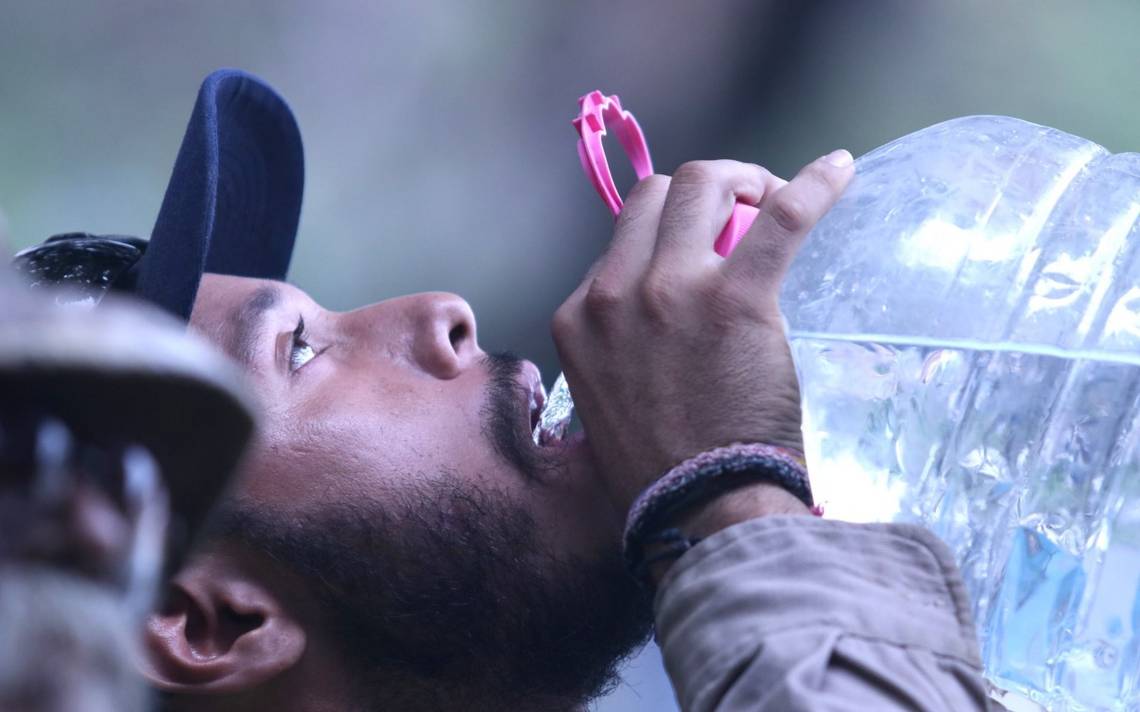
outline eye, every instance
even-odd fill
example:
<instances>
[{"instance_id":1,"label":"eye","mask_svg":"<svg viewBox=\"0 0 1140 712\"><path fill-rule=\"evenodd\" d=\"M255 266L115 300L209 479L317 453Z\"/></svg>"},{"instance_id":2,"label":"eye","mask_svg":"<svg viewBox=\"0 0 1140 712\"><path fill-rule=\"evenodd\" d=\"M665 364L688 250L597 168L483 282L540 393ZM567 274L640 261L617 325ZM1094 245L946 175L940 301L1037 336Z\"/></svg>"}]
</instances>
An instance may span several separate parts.
<instances>
[{"instance_id":1,"label":"eye","mask_svg":"<svg viewBox=\"0 0 1140 712\"><path fill-rule=\"evenodd\" d=\"M305 325L303 318L300 318L297 326L293 332L291 341L289 357L289 368L290 372L295 372L314 358L317 354L316 350L306 341Z\"/></svg>"}]
</instances>

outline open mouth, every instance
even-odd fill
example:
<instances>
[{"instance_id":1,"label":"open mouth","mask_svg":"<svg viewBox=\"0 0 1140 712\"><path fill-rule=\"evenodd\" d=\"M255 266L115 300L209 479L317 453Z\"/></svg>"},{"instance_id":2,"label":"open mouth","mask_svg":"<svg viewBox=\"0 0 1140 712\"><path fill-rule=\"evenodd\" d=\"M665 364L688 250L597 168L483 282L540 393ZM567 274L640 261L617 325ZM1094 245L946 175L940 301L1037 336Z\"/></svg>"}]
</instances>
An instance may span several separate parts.
<instances>
[{"instance_id":1,"label":"open mouth","mask_svg":"<svg viewBox=\"0 0 1140 712\"><path fill-rule=\"evenodd\" d=\"M564 438L562 433L542 433L543 428L549 427L551 413L547 413L547 424L542 424L542 415L551 401L542 384L541 373L535 364L508 354L489 354L485 359L489 377L486 399L482 414L484 419L483 431L494 450L506 461L533 481L544 481L566 468L566 464L585 444L585 434L580 432ZM539 426L539 437L535 438L535 426Z\"/></svg>"},{"instance_id":2,"label":"open mouth","mask_svg":"<svg viewBox=\"0 0 1140 712\"><path fill-rule=\"evenodd\" d=\"M547 394L542 382L541 374L537 366L528 361L524 361L521 370L521 379L525 388L528 402L529 430L533 440L540 448L558 445L566 440L566 428L555 430L545 428L539 429L541 422L541 416L547 400Z\"/></svg>"}]
</instances>

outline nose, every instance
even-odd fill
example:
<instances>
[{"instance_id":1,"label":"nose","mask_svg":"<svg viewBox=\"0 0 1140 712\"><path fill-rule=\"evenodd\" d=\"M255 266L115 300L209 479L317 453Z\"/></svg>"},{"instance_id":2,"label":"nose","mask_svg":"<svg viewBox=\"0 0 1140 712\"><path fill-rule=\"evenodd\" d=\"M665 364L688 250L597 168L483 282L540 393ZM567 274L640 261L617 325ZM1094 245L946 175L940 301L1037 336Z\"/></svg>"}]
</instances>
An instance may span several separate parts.
<instances>
[{"instance_id":1,"label":"nose","mask_svg":"<svg viewBox=\"0 0 1140 712\"><path fill-rule=\"evenodd\" d=\"M441 379L453 379L476 362L482 355L477 343L475 316L469 304L457 295L439 292L417 294L409 298L413 301L411 312L414 335L412 347L412 355L417 364L427 372Z\"/></svg>"}]
</instances>

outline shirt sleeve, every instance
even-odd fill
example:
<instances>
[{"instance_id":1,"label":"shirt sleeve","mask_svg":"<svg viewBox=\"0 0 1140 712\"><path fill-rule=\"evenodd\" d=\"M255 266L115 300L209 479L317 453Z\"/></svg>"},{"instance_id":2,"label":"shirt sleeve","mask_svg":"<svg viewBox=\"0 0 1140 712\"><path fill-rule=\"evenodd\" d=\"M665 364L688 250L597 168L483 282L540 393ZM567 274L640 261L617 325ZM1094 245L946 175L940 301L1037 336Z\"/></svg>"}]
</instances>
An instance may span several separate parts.
<instances>
[{"instance_id":1,"label":"shirt sleeve","mask_svg":"<svg viewBox=\"0 0 1140 712\"><path fill-rule=\"evenodd\" d=\"M698 544L672 566L661 583L655 603L657 637L677 698L685 712L836 710L989 710L969 601L955 564L946 546L927 530L911 525L853 524L807 517L760 517L722 530Z\"/></svg>"}]
</instances>

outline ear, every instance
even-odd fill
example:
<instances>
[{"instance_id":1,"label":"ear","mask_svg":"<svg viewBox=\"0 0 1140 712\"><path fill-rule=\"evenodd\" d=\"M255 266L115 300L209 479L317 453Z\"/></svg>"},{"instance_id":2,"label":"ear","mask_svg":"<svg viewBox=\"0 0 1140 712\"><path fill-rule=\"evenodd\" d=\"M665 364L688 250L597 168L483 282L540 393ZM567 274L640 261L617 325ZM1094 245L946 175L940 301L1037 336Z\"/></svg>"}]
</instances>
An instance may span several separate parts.
<instances>
[{"instance_id":1,"label":"ear","mask_svg":"<svg viewBox=\"0 0 1140 712\"><path fill-rule=\"evenodd\" d=\"M144 675L156 689L172 692L225 695L252 689L292 668L300 660L306 645L306 636L299 622L293 618L267 584L259 581L220 553L205 553L191 559L171 582L165 605L148 617L144 633L145 656L140 666Z\"/></svg>"}]
</instances>

